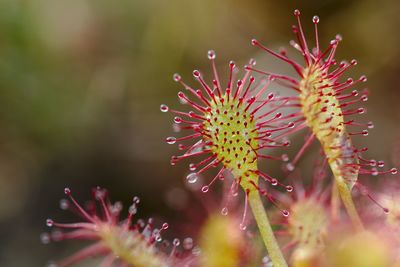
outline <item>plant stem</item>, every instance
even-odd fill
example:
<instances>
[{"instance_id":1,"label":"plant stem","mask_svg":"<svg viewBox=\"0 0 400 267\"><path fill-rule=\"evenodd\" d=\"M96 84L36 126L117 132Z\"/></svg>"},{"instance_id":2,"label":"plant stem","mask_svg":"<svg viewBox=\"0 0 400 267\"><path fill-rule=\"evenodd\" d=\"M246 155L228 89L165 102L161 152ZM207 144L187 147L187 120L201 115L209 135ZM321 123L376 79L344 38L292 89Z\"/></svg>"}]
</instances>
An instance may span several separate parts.
<instances>
[{"instance_id":1,"label":"plant stem","mask_svg":"<svg viewBox=\"0 0 400 267\"><path fill-rule=\"evenodd\" d=\"M350 189L349 188L343 180L344 179L336 179L336 184L343 203L351 220L353 224L356 228L357 230L361 230L364 228L361 220L356 209L352 198Z\"/></svg>"},{"instance_id":2,"label":"plant stem","mask_svg":"<svg viewBox=\"0 0 400 267\"><path fill-rule=\"evenodd\" d=\"M338 187L336 183L334 183L332 184L331 201L331 214L332 220L335 224L336 223L339 221L339 217L340 203L341 202L340 195L338 189Z\"/></svg>"},{"instance_id":3,"label":"plant stem","mask_svg":"<svg viewBox=\"0 0 400 267\"><path fill-rule=\"evenodd\" d=\"M274 235L262 202L257 190L251 190L248 196L248 200L254 216L259 229L263 240L269 255L275 267L286 267L288 266L285 260Z\"/></svg>"}]
</instances>

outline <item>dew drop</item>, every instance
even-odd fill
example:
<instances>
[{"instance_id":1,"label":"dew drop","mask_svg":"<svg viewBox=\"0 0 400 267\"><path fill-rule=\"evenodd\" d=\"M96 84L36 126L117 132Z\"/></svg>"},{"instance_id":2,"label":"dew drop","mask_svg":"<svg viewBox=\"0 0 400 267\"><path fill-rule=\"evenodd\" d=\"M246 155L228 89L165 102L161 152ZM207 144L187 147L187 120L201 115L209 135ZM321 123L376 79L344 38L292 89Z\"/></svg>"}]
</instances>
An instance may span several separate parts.
<instances>
[{"instance_id":1,"label":"dew drop","mask_svg":"<svg viewBox=\"0 0 400 267\"><path fill-rule=\"evenodd\" d=\"M390 211L389 209L384 207L383 209L384 213L388 214Z\"/></svg>"},{"instance_id":2,"label":"dew drop","mask_svg":"<svg viewBox=\"0 0 400 267\"><path fill-rule=\"evenodd\" d=\"M254 38L251 40L251 44L253 45L257 45L260 43L255 39Z\"/></svg>"},{"instance_id":3,"label":"dew drop","mask_svg":"<svg viewBox=\"0 0 400 267\"><path fill-rule=\"evenodd\" d=\"M184 239L183 242L183 248L187 250L191 250L193 247L193 239L190 237L188 237Z\"/></svg>"},{"instance_id":4,"label":"dew drop","mask_svg":"<svg viewBox=\"0 0 400 267\"><path fill-rule=\"evenodd\" d=\"M122 203L120 202L116 202L115 204L110 206L110 212L115 215L118 216L118 215L121 211L123 207Z\"/></svg>"},{"instance_id":5,"label":"dew drop","mask_svg":"<svg viewBox=\"0 0 400 267\"><path fill-rule=\"evenodd\" d=\"M137 206L136 204L132 204L129 208L128 210L129 214L134 215L137 213Z\"/></svg>"},{"instance_id":6,"label":"dew drop","mask_svg":"<svg viewBox=\"0 0 400 267\"><path fill-rule=\"evenodd\" d=\"M98 187L97 189L96 187L95 193L95 197L97 200L101 200L105 198L106 194L106 190L102 189Z\"/></svg>"},{"instance_id":7,"label":"dew drop","mask_svg":"<svg viewBox=\"0 0 400 267\"><path fill-rule=\"evenodd\" d=\"M168 112L169 111L169 107L167 105L163 104L161 104L160 107L160 111L166 113L164 112Z\"/></svg>"},{"instance_id":8,"label":"dew drop","mask_svg":"<svg viewBox=\"0 0 400 267\"><path fill-rule=\"evenodd\" d=\"M363 136L368 136L369 132L368 134L368 130L363 130L362 133Z\"/></svg>"},{"instance_id":9,"label":"dew drop","mask_svg":"<svg viewBox=\"0 0 400 267\"><path fill-rule=\"evenodd\" d=\"M285 140L287 141L284 141L283 146L287 147L290 146L291 142L289 140Z\"/></svg>"},{"instance_id":10,"label":"dew drop","mask_svg":"<svg viewBox=\"0 0 400 267\"><path fill-rule=\"evenodd\" d=\"M162 229L165 230L169 228L169 224L167 223L163 223L162 225Z\"/></svg>"},{"instance_id":11,"label":"dew drop","mask_svg":"<svg viewBox=\"0 0 400 267\"><path fill-rule=\"evenodd\" d=\"M208 54L208 58L211 60L216 58L216 54L214 50L209 50L207 56Z\"/></svg>"},{"instance_id":12,"label":"dew drop","mask_svg":"<svg viewBox=\"0 0 400 267\"><path fill-rule=\"evenodd\" d=\"M300 14L300 12L297 8L294 12L295 17L296 16L299 16Z\"/></svg>"},{"instance_id":13,"label":"dew drop","mask_svg":"<svg viewBox=\"0 0 400 267\"><path fill-rule=\"evenodd\" d=\"M313 18L313 22L316 24L319 23L319 19L320 20L318 16L314 16Z\"/></svg>"},{"instance_id":14,"label":"dew drop","mask_svg":"<svg viewBox=\"0 0 400 267\"><path fill-rule=\"evenodd\" d=\"M293 186L289 185L286 186L286 191L288 192L292 192L293 190Z\"/></svg>"},{"instance_id":15,"label":"dew drop","mask_svg":"<svg viewBox=\"0 0 400 267\"><path fill-rule=\"evenodd\" d=\"M347 63L346 61L341 61L339 67L343 68L344 67L348 64Z\"/></svg>"},{"instance_id":16,"label":"dew drop","mask_svg":"<svg viewBox=\"0 0 400 267\"><path fill-rule=\"evenodd\" d=\"M200 76L200 72L198 70L194 70L193 72L193 76L196 78L199 78Z\"/></svg>"},{"instance_id":17,"label":"dew drop","mask_svg":"<svg viewBox=\"0 0 400 267\"><path fill-rule=\"evenodd\" d=\"M143 228L145 225L145 223L143 219L138 219L137 221L137 225L141 228Z\"/></svg>"},{"instance_id":18,"label":"dew drop","mask_svg":"<svg viewBox=\"0 0 400 267\"><path fill-rule=\"evenodd\" d=\"M189 166L189 170L191 171L195 171L197 169L196 164L192 163L190 163Z\"/></svg>"},{"instance_id":19,"label":"dew drop","mask_svg":"<svg viewBox=\"0 0 400 267\"><path fill-rule=\"evenodd\" d=\"M193 184L197 182L198 181L198 177L197 173L194 172L189 174L186 177L186 179L189 184Z\"/></svg>"},{"instance_id":20,"label":"dew drop","mask_svg":"<svg viewBox=\"0 0 400 267\"><path fill-rule=\"evenodd\" d=\"M282 154L281 157L282 161L287 162L289 159L288 155L286 154Z\"/></svg>"},{"instance_id":21,"label":"dew drop","mask_svg":"<svg viewBox=\"0 0 400 267\"><path fill-rule=\"evenodd\" d=\"M228 215L229 212L227 207L224 207L223 209L222 207L221 214L225 216Z\"/></svg>"},{"instance_id":22,"label":"dew drop","mask_svg":"<svg viewBox=\"0 0 400 267\"><path fill-rule=\"evenodd\" d=\"M64 189L64 193L69 196L71 193L70 187L69 189L68 187Z\"/></svg>"},{"instance_id":23,"label":"dew drop","mask_svg":"<svg viewBox=\"0 0 400 267\"><path fill-rule=\"evenodd\" d=\"M286 164L286 167L288 171L293 171L295 168L294 164L290 163Z\"/></svg>"},{"instance_id":24,"label":"dew drop","mask_svg":"<svg viewBox=\"0 0 400 267\"><path fill-rule=\"evenodd\" d=\"M182 123L182 118L177 116L175 117L174 118L174 122L178 124Z\"/></svg>"},{"instance_id":25,"label":"dew drop","mask_svg":"<svg viewBox=\"0 0 400 267\"><path fill-rule=\"evenodd\" d=\"M139 204L140 202L140 198L138 196L134 196L133 199L133 203Z\"/></svg>"},{"instance_id":26,"label":"dew drop","mask_svg":"<svg viewBox=\"0 0 400 267\"><path fill-rule=\"evenodd\" d=\"M50 237L51 236L47 233L43 233L41 234L40 235L40 239L42 244L49 244L51 240Z\"/></svg>"},{"instance_id":27,"label":"dew drop","mask_svg":"<svg viewBox=\"0 0 400 267\"><path fill-rule=\"evenodd\" d=\"M54 221L51 219L47 219L46 222L46 224L48 227L52 227L54 225Z\"/></svg>"},{"instance_id":28,"label":"dew drop","mask_svg":"<svg viewBox=\"0 0 400 267\"><path fill-rule=\"evenodd\" d=\"M175 238L172 243L174 243L172 244L176 247L180 245L180 240L177 238Z\"/></svg>"},{"instance_id":29,"label":"dew drop","mask_svg":"<svg viewBox=\"0 0 400 267\"><path fill-rule=\"evenodd\" d=\"M185 98L185 94L182 92L178 92L178 94L177 94L179 98L184 100L187 101L183 98Z\"/></svg>"},{"instance_id":30,"label":"dew drop","mask_svg":"<svg viewBox=\"0 0 400 267\"><path fill-rule=\"evenodd\" d=\"M288 217L289 215L289 211L285 210L282 210L282 214L284 217Z\"/></svg>"},{"instance_id":31,"label":"dew drop","mask_svg":"<svg viewBox=\"0 0 400 267\"><path fill-rule=\"evenodd\" d=\"M351 59L351 64L353 65L357 65L358 64L357 60L353 59L352 61Z\"/></svg>"},{"instance_id":32,"label":"dew drop","mask_svg":"<svg viewBox=\"0 0 400 267\"><path fill-rule=\"evenodd\" d=\"M170 144L175 144L176 142L176 138L174 137L167 137L166 140L167 143Z\"/></svg>"},{"instance_id":33,"label":"dew drop","mask_svg":"<svg viewBox=\"0 0 400 267\"><path fill-rule=\"evenodd\" d=\"M173 80L176 82L179 82L181 80L181 76L179 74L175 73L173 76Z\"/></svg>"},{"instance_id":34,"label":"dew drop","mask_svg":"<svg viewBox=\"0 0 400 267\"><path fill-rule=\"evenodd\" d=\"M398 170L396 168L392 168L390 171L392 175L393 173L393 175L397 174Z\"/></svg>"},{"instance_id":35,"label":"dew drop","mask_svg":"<svg viewBox=\"0 0 400 267\"><path fill-rule=\"evenodd\" d=\"M374 126L373 122L368 122L367 126L369 129L373 129L374 127Z\"/></svg>"},{"instance_id":36,"label":"dew drop","mask_svg":"<svg viewBox=\"0 0 400 267\"><path fill-rule=\"evenodd\" d=\"M59 203L60 209L65 210L67 210L69 207L69 201L66 199L61 199Z\"/></svg>"},{"instance_id":37,"label":"dew drop","mask_svg":"<svg viewBox=\"0 0 400 267\"><path fill-rule=\"evenodd\" d=\"M365 113L365 109L363 108L358 108L357 112L359 113L357 114L361 114Z\"/></svg>"},{"instance_id":38,"label":"dew drop","mask_svg":"<svg viewBox=\"0 0 400 267\"><path fill-rule=\"evenodd\" d=\"M372 168L371 173L371 175L376 176L379 174L378 170L376 168Z\"/></svg>"},{"instance_id":39,"label":"dew drop","mask_svg":"<svg viewBox=\"0 0 400 267\"><path fill-rule=\"evenodd\" d=\"M384 161L381 160L377 162L377 166L381 168L384 167L384 163L385 165Z\"/></svg>"},{"instance_id":40,"label":"dew drop","mask_svg":"<svg viewBox=\"0 0 400 267\"><path fill-rule=\"evenodd\" d=\"M362 82L366 82L367 81L367 77L364 75L363 75L358 79Z\"/></svg>"},{"instance_id":41,"label":"dew drop","mask_svg":"<svg viewBox=\"0 0 400 267\"><path fill-rule=\"evenodd\" d=\"M172 128L175 133L179 133L181 130L182 129L179 124L175 124L175 122L172 126Z\"/></svg>"},{"instance_id":42,"label":"dew drop","mask_svg":"<svg viewBox=\"0 0 400 267\"><path fill-rule=\"evenodd\" d=\"M206 185L202 187L201 190L203 193L207 193L209 191L209 187L210 186Z\"/></svg>"},{"instance_id":43,"label":"dew drop","mask_svg":"<svg viewBox=\"0 0 400 267\"><path fill-rule=\"evenodd\" d=\"M277 179L273 178L273 180L272 178L270 182L272 186L274 186L278 185L278 183Z\"/></svg>"}]
</instances>

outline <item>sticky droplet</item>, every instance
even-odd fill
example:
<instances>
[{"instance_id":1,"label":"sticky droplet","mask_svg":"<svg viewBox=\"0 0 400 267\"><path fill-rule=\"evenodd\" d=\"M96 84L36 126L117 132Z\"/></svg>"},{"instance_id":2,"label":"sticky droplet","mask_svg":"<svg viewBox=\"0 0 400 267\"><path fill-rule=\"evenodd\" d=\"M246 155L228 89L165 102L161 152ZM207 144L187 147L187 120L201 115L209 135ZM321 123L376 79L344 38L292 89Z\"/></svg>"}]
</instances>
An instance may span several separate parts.
<instances>
[{"instance_id":1,"label":"sticky droplet","mask_svg":"<svg viewBox=\"0 0 400 267\"><path fill-rule=\"evenodd\" d=\"M173 80L176 82L182 81L181 80L181 76L179 74L175 73L173 76Z\"/></svg>"},{"instance_id":2,"label":"sticky droplet","mask_svg":"<svg viewBox=\"0 0 400 267\"><path fill-rule=\"evenodd\" d=\"M161 104L160 107L160 111L166 113L164 112L168 112L169 111L169 107L167 105L163 104Z\"/></svg>"},{"instance_id":3,"label":"sticky droplet","mask_svg":"<svg viewBox=\"0 0 400 267\"><path fill-rule=\"evenodd\" d=\"M166 140L167 143L170 144L175 144L176 142L176 138L174 137L167 137Z\"/></svg>"},{"instance_id":4,"label":"sticky droplet","mask_svg":"<svg viewBox=\"0 0 400 267\"><path fill-rule=\"evenodd\" d=\"M285 210L282 210L282 214L284 217L288 217L289 215L289 211Z\"/></svg>"},{"instance_id":5,"label":"sticky droplet","mask_svg":"<svg viewBox=\"0 0 400 267\"><path fill-rule=\"evenodd\" d=\"M60 208L63 210L67 210L69 207L69 201L66 199L61 199L59 203Z\"/></svg>"},{"instance_id":6,"label":"sticky droplet","mask_svg":"<svg viewBox=\"0 0 400 267\"><path fill-rule=\"evenodd\" d=\"M203 193L207 193L209 190L209 186L206 185L202 187L201 190Z\"/></svg>"},{"instance_id":7,"label":"sticky droplet","mask_svg":"<svg viewBox=\"0 0 400 267\"><path fill-rule=\"evenodd\" d=\"M52 227L54 225L54 221L51 219L47 219L46 222L46 224L48 227Z\"/></svg>"},{"instance_id":8,"label":"sticky droplet","mask_svg":"<svg viewBox=\"0 0 400 267\"><path fill-rule=\"evenodd\" d=\"M186 177L186 179L189 184L193 184L197 182L198 181L198 177L197 173L193 173L195 172L188 174Z\"/></svg>"},{"instance_id":9,"label":"sticky droplet","mask_svg":"<svg viewBox=\"0 0 400 267\"><path fill-rule=\"evenodd\" d=\"M216 58L216 54L214 50L209 50L208 53L208 58L211 60Z\"/></svg>"},{"instance_id":10,"label":"sticky droplet","mask_svg":"<svg viewBox=\"0 0 400 267\"><path fill-rule=\"evenodd\" d=\"M70 187L69 189L68 187L64 189L64 193L69 196L71 193Z\"/></svg>"},{"instance_id":11,"label":"sticky droplet","mask_svg":"<svg viewBox=\"0 0 400 267\"><path fill-rule=\"evenodd\" d=\"M175 117L174 118L174 122L178 124L182 123L182 118L177 116Z\"/></svg>"},{"instance_id":12,"label":"sticky droplet","mask_svg":"<svg viewBox=\"0 0 400 267\"><path fill-rule=\"evenodd\" d=\"M133 203L139 204L140 202L140 198L138 196L134 196L133 199Z\"/></svg>"},{"instance_id":13,"label":"sticky droplet","mask_svg":"<svg viewBox=\"0 0 400 267\"><path fill-rule=\"evenodd\" d=\"M173 241L173 245L176 247L180 245L180 240L177 238L176 237Z\"/></svg>"},{"instance_id":14,"label":"sticky droplet","mask_svg":"<svg viewBox=\"0 0 400 267\"><path fill-rule=\"evenodd\" d=\"M49 244L51 240L50 237L51 236L47 233L43 233L40 235L40 239L43 245L44 244Z\"/></svg>"},{"instance_id":15,"label":"sticky droplet","mask_svg":"<svg viewBox=\"0 0 400 267\"><path fill-rule=\"evenodd\" d=\"M191 171L195 171L197 169L196 164L192 163L190 163L189 166L189 170Z\"/></svg>"},{"instance_id":16,"label":"sticky droplet","mask_svg":"<svg viewBox=\"0 0 400 267\"><path fill-rule=\"evenodd\" d=\"M223 209L222 207L221 214L225 216L228 215L229 212L227 207L224 207Z\"/></svg>"},{"instance_id":17,"label":"sticky droplet","mask_svg":"<svg viewBox=\"0 0 400 267\"><path fill-rule=\"evenodd\" d=\"M288 192L292 192L293 190L293 186L289 185L286 186L286 191Z\"/></svg>"}]
</instances>

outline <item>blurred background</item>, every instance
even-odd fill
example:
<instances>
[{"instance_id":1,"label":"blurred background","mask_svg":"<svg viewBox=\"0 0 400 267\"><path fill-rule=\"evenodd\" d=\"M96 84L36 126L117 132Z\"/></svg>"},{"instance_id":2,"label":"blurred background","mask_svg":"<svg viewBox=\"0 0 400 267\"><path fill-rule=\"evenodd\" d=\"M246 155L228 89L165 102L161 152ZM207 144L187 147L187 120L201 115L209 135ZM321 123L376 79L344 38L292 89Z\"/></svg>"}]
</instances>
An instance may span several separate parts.
<instances>
[{"instance_id":1,"label":"blurred background","mask_svg":"<svg viewBox=\"0 0 400 267\"><path fill-rule=\"evenodd\" d=\"M172 81L172 73L179 72L189 84L194 84L191 73L195 67L210 74L209 62L206 57L207 50L214 49L217 53L217 61L222 74L226 72L228 61L232 59L243 65L252 57L275 70L285 72L288 67L266 56L250 45L250 38L255 37L273 49L286 46L293 37L290 26L295 22L293 9L301 9L304 28L312 43L312 15L319 15L321 43L325 45L339 32L344 38L339 48L337 60L357 58L359 65L350 71L354 78L366 73L370 92L366 120L373 120L376 126L367 138L358 138L358 144L370 147L368 153L393 165L392 155L395 144L400 141L400 69L399 0L345 0L306 1L172 0L73 0L65 1L43 0L0 0L0 266L45 266L48 260L61 258L80 245L75 242L64 242L60 244L42 245L38 236L46 230L45 219L49 217L62 221L71 221L74 216L58 208L64 187L69 186L78 200L83 201L89 198L92 186L99 185L108 189L113 200L122 200L127 206L134 194L141 197L140 217L156 216L173 224L186 219L183 209L191 203L192 194L185 189L184 178L188 171L187 163L170 166L169 157L177 152L177 147L165 144L164 138L173 134L171 114L162 114L158 108L163 103L175 108L179 106L176 94L182 88ZM299 58L298 54L288 47L289 55ZM176 228L172 235L183 235Z\"/></svg>"}]
</instances>

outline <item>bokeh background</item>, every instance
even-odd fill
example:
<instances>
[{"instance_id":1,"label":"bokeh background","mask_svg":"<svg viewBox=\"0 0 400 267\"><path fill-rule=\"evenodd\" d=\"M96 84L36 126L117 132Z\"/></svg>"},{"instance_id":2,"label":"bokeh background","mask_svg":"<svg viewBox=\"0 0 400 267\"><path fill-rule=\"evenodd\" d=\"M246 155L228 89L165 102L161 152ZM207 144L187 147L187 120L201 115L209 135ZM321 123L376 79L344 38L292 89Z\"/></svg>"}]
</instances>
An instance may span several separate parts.
<instances>
[{"instance_id":1,"label":"bokeh background","mask_svg":"<svg viewBox=\"0 0 400 267\"><path fill-rule=\"evenodd\" d=\"M40 243L39 234L47 230L44 221L49 217L71 221L72 215L59 210L58 203L63 196L63 187L70 186L78 200L82 201L90 197L90 189L97 184L108 188L112 198L128 204L133 195L141 196L140 216L155 216L173 223L185 220L184 207L191 204L192 194L185 189L184 178L188 171L186 163L172 167L169 163L170 156L177 152L177 147L165 144L164 138L173 134L171 125L172 115L160 113L159 107L162 102L178 108L176 94L180 87L172 81L172 74L177 71L192 84L191 70L198 68L206 74L210 72L206 52L210 49L216 50L218 66L226 70L228 61L233 59L243 65L251 56L277 70L284 71L288 68L250 46L251 37L256 37L274 49L287 45L292 37L291 26L295 21L292 10L299 8L302 12L303 24L311 42L313 26L311 19L316 13L321 17L320 34L322 44L326 44L338 33L342 34L343 40L338 51L338 59L357 59L359 64L351 73L356 78L367 73L370 92L367 117L376 123L368 138L359 138L358 144L369 146L369 154L393 164L393 148L400 138L400 34L400 2L396 0L327 0L323 1L211 0L194 1L190 0L73 0L65 1L43 0L0 0L0 266L18 267L29 266L45 266L48 260L61 258L80 244L72 242L44 246ZM178 236L183 235L176 229L171 232ZM299 56L289 49L291 55Z\"/></svg>"}]
</instances>

